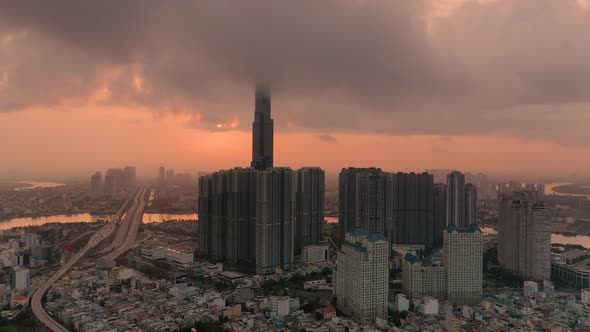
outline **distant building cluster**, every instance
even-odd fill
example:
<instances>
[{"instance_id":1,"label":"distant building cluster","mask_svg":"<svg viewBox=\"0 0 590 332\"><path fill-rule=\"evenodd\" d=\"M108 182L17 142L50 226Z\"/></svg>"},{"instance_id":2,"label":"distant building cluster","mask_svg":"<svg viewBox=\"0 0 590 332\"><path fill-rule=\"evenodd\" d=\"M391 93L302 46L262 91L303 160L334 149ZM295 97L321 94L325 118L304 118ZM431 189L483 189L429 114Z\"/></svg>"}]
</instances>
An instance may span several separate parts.
<instances>
[{"instance_id":1,"label":"distant building cluster","mask_svg":"<svg viewBox=\"0 0 590 332\"><path fill-rule=\"evenodd\" d=\"M2 318L10 318L14 315L18 315L21 310L29 306L29 298L39 284L34 282L33 277L33 273L45 267L51 257L52 246L43 242L41 236L37 234L20 229L11 231L0 231L0 267L4 272L4 284L0 279L0 307L5 308L10 308L12 311L3 311Z\"/></svg>"},{"instance_id":2,"label":"distant building cluster","mask_svg":"<svg viewBox=\"0 0 590 332\"><path fill-rule=\"evenodd\" d=\"M97 171L96 173L91 176L90 193L95 197L105 196L112 197L123 191L126 192L135 188L137 180L136 168L132 166L127 166L124 168L116 168L108 169L104 177L104 183L103 180L102 173Z\"/></svg>"},{"instance_id":3,"label":"distant building cluster","mask_svg":"<svg viewBox=\"0 0 590 332\"><path fill-rule=\"evenodd\" d=\"M500 183L495 185L495 189L496 195L510 195L515 192L520 192L525 191L531 194L533 200L538 201L542 201L545 197L545 184L538 184L524 183L513 181L506 183Z\"/></svg>"},{"instance_id":4,"label":"distant building cluster","mask_svg":"<svg viewBox=\"0 0 590 332\"><path fill-rule=\"evenodd\" d=\"M182 213L194 213L197 206L197 185L191 173L178 173L171 169L167 169L162 165L158 170L158 174L155 183L155 191L148 209L149 212Z\"/></svg>"},{"instance_id":5,"label":"distant building cluster","mask_svg":"<svg viewBox=\"0 0 590 332\"><path fill-rule=\"evenodd\" d=\"M40 236L34 233L21 232L20 238L11 237L0 241L0 267L35 267L44 265L51 256L51 245L42 242Z\"/></svg>"},{"instance_id":6,"label":"distant building cluster","mask_svg":"<svg viewBox=\"0 0 590 332\"><path fill-rule=\"evenodd\" d=\"M177 173L172 169L167 169L163 166L161 166L158 171L158 175L156 185L156 199L162 199L166 198L171 194L177 192L176 188L183 188L192 187L194 184L192 175L189 173Z\"/></svg>"},{"instance_id":7,"label":"distant building cluster","mask_svg":"<svg viewBox=\"0 0 590 332\"><path fill-rule=\"evenodd\" d=\"M435 184L433 175L428 173L387 173L378 168L344 168L339 175L339 230L341 239L354 228L360 227L369 231L382 233L391 244L424 244L428 249L442 245L443 231L449 224L464 228L477 223L477 188L471 183L466 184L462 173L455 171L448 174L446 184L440 183Z\"/></svg>"},{"instance_id":8,"label":"distant building cluster","mask_svg":"<svg viewBox=\"0 0 590 332\"><path fill-rule=\"evenodd\" d=\"M8 190L4 191L0 190L0 220L15 218L65 214L75 214L89 211L106 210L111 207L108 205L99 205L93 201L88 201L84 199L88 194L88 189L86 185L82 186L72 185L60 185L49 187L36 187L25 190Z\"/></svg>"}]
</instances>

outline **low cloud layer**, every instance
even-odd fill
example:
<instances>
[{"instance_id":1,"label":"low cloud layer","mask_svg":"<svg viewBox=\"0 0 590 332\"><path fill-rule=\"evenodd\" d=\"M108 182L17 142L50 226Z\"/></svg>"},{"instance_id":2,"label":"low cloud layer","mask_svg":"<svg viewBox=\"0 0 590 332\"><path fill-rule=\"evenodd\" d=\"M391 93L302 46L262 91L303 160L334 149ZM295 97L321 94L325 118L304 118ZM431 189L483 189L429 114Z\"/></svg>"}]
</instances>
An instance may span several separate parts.
<instances>
[{"instance_id":1,"label":"low cloud layer","mask_svg":"<svg viewBox=\"0 0 590 332\"><path fill-rule=\"evenodd\" d=\"M193 113L188 127L215 130L232 130L250 127L254 82L263 80L272 83L274 115L281 130L310 131L323 141L330 141L325 132L452 135L475 134L507 135L549 140L565 144L588 145L590 134L585 127L590 119L590 45L584 39L590 32L590 9L582 0L479 0L425 0L403 1L377 0L276 1L270 0L234 1L84 1L13 1L0 5L0 113L31 108L83 108L89 105L142 107L155 112Z\"/></svg>"}]
</instances>

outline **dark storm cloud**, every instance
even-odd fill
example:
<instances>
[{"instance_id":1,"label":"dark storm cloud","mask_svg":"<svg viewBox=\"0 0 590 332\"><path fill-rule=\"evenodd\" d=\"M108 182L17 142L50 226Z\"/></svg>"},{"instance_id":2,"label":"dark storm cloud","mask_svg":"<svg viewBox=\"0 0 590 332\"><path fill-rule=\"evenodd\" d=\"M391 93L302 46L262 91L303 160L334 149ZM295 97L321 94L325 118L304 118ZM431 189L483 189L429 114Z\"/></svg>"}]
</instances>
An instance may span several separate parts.
<instances>
[{"instance_id":1,"label":"dark storm cloud","mask_svg":"<svg viewBox=\"0 0 590 332\"><path fill-rule=\"evenodd\" d=\"M0 112L35 106L55 106L84 97L99 103L148 106L154 110L199 113L186 125L192 128L224 128L238 116L240 127L247 128L251 120L251 91L255 81L265 80L272 83L274 112L279 126L321 133L324 129L391 134L425 134L448 135L480 133L517 135L568 142L588 142L589 136L581 126L586 119L590 79L590 46L582 38L590 32L590 14L574 1L535 0L478 2L466 1L432 25L431 12L434 1L347 0L303 1L220 1L13 1L0 4ZM103 97L99 92L101 87L108 88Z\"/></svg>"}]
</instances>

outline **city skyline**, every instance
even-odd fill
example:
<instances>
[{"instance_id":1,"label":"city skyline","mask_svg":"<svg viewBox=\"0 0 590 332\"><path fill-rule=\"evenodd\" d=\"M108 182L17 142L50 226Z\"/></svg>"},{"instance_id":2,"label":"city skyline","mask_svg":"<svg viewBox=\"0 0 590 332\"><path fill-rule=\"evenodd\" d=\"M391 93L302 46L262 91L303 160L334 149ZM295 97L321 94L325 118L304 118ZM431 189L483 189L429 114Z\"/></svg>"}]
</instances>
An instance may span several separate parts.
<instances>
[{"instance_id":1,"label":"city skyline","mask_svg":"<svg viewBox=\"0 0 590 332\"><path fill-rule=\"evenodd\" d=\"M95 168L105 169L115 162L136 165L141 170L156 168L164 161L180 171L208 171L245 164L249 159L251 112L250 95L255 82L266 81L272 86L276 135L274 144L283 148L274 155L275 165L318 166L332 174L342 167L380 165L384 170L417 172L434 167L507 176L583 176L590 165L586 110L588 102L584 89L588 78L585 60L590 50L574 37L590 29L589 11L585 1L480 1L423 1L400 4L387 1L353 2L316 8L260 1L225 7L215 3L177 3L163 8L157 3L130 2L114 17L109 14L114 4L108 1L73 7L79 19L60 19L68 2L51 5L36 3L40 10L30 10L27 4L10 4L0 14L0 56L0 140L12 143L0 146L4 161L0 167L3 179L82 177ZM220 17L234 17L235 29L222 29ZM557 62L554 51L564 49L567 57ZM521 16L539 14L543 19L521 21ZM552 32L530 35L528 31L542 31L551 25ZM294 17L309 16L305 25ZM199 21L184 13L198 12ZM96 22L96 29L78 22ZM157 30L148 22L160 21ZM371 151L396 151L377 154Z\"/></svg>"},{"instance_id":2,"label":"city skyline","mask_svg":"<svg viewBox=\"0 0 590 332\"><path fill-rule=\"evenodd\" d=\"M590 32L590 0L458 0L186 1L106 0L90 2L33 0L0 4L0 165L0 325L10 330L31 331L280 331L590 331L590 147L589 114L590 48L580 37Z\"/></svg>"}]
</instances>

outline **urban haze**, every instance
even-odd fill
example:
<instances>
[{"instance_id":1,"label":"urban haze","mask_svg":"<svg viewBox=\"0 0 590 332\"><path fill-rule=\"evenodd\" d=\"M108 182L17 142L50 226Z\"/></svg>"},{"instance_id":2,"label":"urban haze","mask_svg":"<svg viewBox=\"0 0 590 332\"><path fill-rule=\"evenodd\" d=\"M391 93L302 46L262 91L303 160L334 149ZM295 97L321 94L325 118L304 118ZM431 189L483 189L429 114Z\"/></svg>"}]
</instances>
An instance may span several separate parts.
<instances>
[{"instance_id":1,"label":"urban haze","mask_svg":"<svg viewBox=\"0 0 590 332\"><path fill-rule=\"evenodd\" d=\"M107 332L295 331L318 332L363 331L590 331L590 112L590 47L584 37L590 34L590 0L391 0L111 1L7 1L0 4L0 331Z\"/></svg>"}]
</instances>

